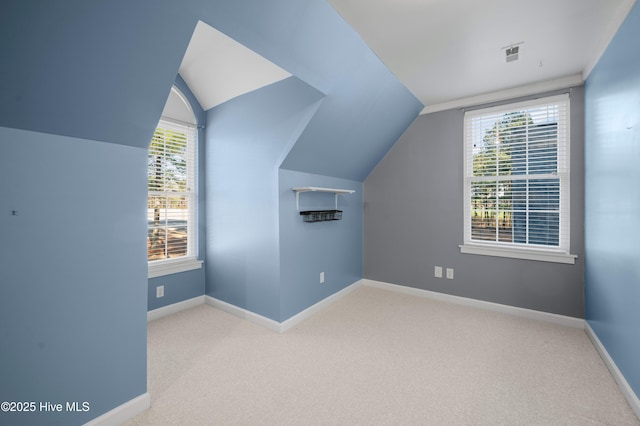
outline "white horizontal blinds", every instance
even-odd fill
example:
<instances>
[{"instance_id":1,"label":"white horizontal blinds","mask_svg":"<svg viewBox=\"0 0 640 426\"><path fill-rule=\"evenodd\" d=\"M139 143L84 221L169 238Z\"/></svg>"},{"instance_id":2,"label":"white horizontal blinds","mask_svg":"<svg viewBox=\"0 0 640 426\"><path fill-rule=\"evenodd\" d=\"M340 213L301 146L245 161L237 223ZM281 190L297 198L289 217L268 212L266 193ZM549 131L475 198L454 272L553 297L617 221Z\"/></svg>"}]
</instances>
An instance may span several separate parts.
<instances>
[{"instance_id":1,"label":"white horizontal blinds","mask_svg":"<svg viewBox=\"0 0 640 426\"><path fill-rule=\"evenodd\" d=\"M192 256L194 252L193 227L195 223L195 127L179 124L165 120L160 120L149 147L148 160L148 261Z\"/></svg>"},{"instance_id":2,"label":"white horizontal blinds","mask_svg":"<svg viewBox=\"0 0 640 426\"><path fill-rule=\"evenodd\" d=\"M569 236L569 211L568 206L569 172L568 95L556 97L465 113L465 241L526 246L556 249L568 252Z\"/></svg>"}]
</instances>

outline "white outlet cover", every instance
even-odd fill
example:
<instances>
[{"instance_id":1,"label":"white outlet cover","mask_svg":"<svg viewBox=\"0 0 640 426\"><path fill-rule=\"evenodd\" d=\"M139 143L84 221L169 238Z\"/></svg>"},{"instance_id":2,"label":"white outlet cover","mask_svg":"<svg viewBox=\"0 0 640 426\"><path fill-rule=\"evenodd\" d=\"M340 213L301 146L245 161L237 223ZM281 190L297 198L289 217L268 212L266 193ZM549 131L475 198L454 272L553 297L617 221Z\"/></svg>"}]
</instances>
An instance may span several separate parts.
<instances>
[{"instance_id":1,"label":"white outlet cover","mask_svg":"<svg viewBox=\"0 0 640 426\"><path fill-rule=\"evenodd\" d=\"M164 295L164 286L162 285L156 287L156 297L159 298L163 297Z\"/></svg>"},{"instance_id":2,"label":"white outlet cover","mask_svg":"<svg viewBox=\"0 0 640 426\"><path fill-rule=\"evenodd\" d=\"M454 269L450 268L447 268L446 271L446 278L449 279L453 279L454 277Z\"/></svg>"},{"instance_id":3,"label":"white outlet cover","mask_svg":"<svg viewBox=\"0 0 640 426\"><path fill-rule=\"evenodd\" d=\"M434 269L434 276L440 278L442 278L443 274L442 267L438 266L435 266Z\"/></svg>"},{"instance_id":4,"label":"white outlet cover","mask_svg":"<svg viewBox=\"0 0 640 426\"><path fill-rule=\"evenodd\" d=\"M320 283L324 283L325 281L325 276L324 272L320 272Z\"/></svg>"}]
</instances>

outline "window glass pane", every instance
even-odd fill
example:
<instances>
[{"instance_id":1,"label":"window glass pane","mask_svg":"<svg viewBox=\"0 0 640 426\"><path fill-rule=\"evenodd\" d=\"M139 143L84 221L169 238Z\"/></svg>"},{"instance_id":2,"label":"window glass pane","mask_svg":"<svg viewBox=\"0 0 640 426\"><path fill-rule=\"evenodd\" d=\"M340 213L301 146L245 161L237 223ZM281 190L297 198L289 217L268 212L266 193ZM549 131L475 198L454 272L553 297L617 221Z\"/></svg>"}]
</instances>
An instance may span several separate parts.
<instances>
[{"instance_id":1,"label":"window glass pane","mask_svg":"<svg viewBox=\"0 0 640 426\"><path fill-rule=\"evenodd\" d=\"M471 220L472 226L471 233L472 231L472 239L482 241L496 241L496 211L485 210L484 211L475 213Z\"/></svg>"},{"instance_id":2,"label":"window glass pane","mask_svg":"<svg viewBox=\"0 0 640 426\"><path fill-rule=\"evenodd\" d=\"M472 238L480 240L490 240L495 241L497 237L496 220L496 194L498 185L497 182L474 182L471 187L472 197L471 196L472 204L471 208L472 212Z\"/></svg>"},{"instance_id":3,"label":"window glass pane","mask_svg":"<svg viewBox=\"0 0 640 426\"><path fill-rule=\"evenodd\" d=\"M557 123L550 123L537 126L531 132L529 140L529 174L546 174L558 172L557 163L558 158L557 153Z\"/></svg>"},{"instance_id":4,"label":"window glass pane","mask_svg":"<svg viewBox=\"0 0 640 426\"><path fill-rule=\"evenodd\" d=\"M150 195L148 201L147 215L148 225L148 256L149 260L156 260L165 258L166 250L166 231L165 227L167 215L166 200L165 196Z\"/></svg>"},{"instance_id":5,"label":"window glass pane","mask_svg":"<svg viewBox=\"0 0 640 426\"><path fill-rule=\"evenodd\" d=\"M545 212L531 212L529 215L529 225L530 229L529 238L529 244L552 246L559 246L559 213Z\"/></svg>"},{"instance_id":6,"label":"window glass pane","mask_svg":"<svg viewBox=\"0 0 640 426\"><path fill-rule=\"evenodd\" d=\"M188 206L188 197L184 196L173 196L168 198L167 221L168 244L167 255L169 258L183 256L187 255L188 239L188 219L189 215Z\"/></svg>"},{"instance_id":7,"label":"window glass pane","mask_svg":"<svg viewBox=\"0 0 640 426\"><path fill-rule=\"evenodd\" d=\"M560 207L560 184L559 179L543 179L539 180L532 180L529 184L529 210L558 212Z\"/></svg>"},{"instance_id":8,"label":"window glass pane","mask_svg":"<svg viewBox=\"0 0 640 426\"><path fill-rule=\"evenodd\" d=\"M474 147L473 164L473 176L496 176L497 158L497 154L498 152L495 144L490 141L483 141Z\"/></svg>"},{"instance_id":9,"label":"window glass pane","mask_svg":"<svg viewBox=\"0 0 640 426\"><path fill-rule=\"evenodd\" d=\"M513 181L502 181L498 182L497 191L498 206L496 222L497 220L498 235L497 240L501 242L512 242L513 236L513 224L512 220L513 214Z\"/></svg>"}]
</instances>

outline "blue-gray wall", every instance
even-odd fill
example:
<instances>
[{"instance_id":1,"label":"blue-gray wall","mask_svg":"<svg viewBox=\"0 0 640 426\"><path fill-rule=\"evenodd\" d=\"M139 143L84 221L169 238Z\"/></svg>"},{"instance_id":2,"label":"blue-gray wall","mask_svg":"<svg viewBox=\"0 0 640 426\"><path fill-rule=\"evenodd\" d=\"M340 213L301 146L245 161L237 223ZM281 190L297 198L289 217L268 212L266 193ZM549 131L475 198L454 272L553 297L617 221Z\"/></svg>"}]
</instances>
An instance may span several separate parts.
<instances>
[{"instance_id":1,"label":"blue-gray wall","mask_svg":"<svg viewBox=\"0 0 640 426\"><path fill-rule=\"evenodd\" d=\"M361 277L361 226L356 226L357 231L343 235L342 245L356 249L353 255L344 257L326 276L334 281L323 287L309 288L300 278L298 259L306 247L286 229L277 228L291 223L281 218L291 212L279 203L278 169L341 179L351 182L363 180L421 110L422 105L392 74L337 13L324 1L288 1L280 1L282 8L258 1L209 5L205 5L206 22L246 45L294 75L289 81L228 102L208 111L206 159L206 236L207 245L206 294L278 321L284 320ZM324 253L312 266L331 263L334 247L326 240L316 244L316 253ZM290 261L280 258L282 253L297 256ZM317 95L309 95L309 88L314 88ZM208 14L209 7L216 8L215 13ZM244 25L237 25L241 14Z\"/></svg>"},{"instance_id":2,"label":"blue-gray wall","mask_svg":"<svg viewBox=\"0 0 640 426\"><path fill-rule=\"evenodd\" d=\"M280 281L278 168L284 157L322 101L322 94L297 78L292 77L231 100L208 111L206 149L206 294L280 322Z\"/></svg>"},{"instance_id":3,"label":"blue-gray wall","mask_svg":"<svg viewBox=\"0 0 640 426\"><path fill-rule=\"evenodd\" d=\"M47 1L43 0L7 0L0 3L0 49L4 62L0 69L0 126L10 127L146 148L152 136L197 21L196 13L201 1L141 0L133 2L122 0L95 3L78 0Z\"/></svg>"},{"instance_id":4,"label":"blue-gray wall","mask_svg":"<svg viewBox=\"0 0 640 426\"><path fill-rule=\"evenodd\" d=\"M365 278L518 307L582 318L584 314L583 305L583 166L584 90L580 87L571 90L571 188L571 253L579 256L574 265L466 254L460 254L459 245L463 243L463 128L464 110L450 110L419 116L364 182L364 274ZM454 269L454 280L434 277L434 266Z\"/></svg>"},{"instance_id":5,"label":"blue-gray wall","mask_svg":"<svg viewBox=\"0 0 640 426\"><path fill-rule=\"evenodd\" d=\"M0 413L0 423L15 425L61 424L68 425L81 424L146 392L146 282L147 272L146 249L146 149L137 148L14 129L0 128L0 232L2 244L0 250L0 401L50 401L56 403L87 401L91 411L80 413L36 413Z\"/></svg>"},{"instance_id":6,"label":"blue-gray wall","mask_svg":"<svg viewBox=\"0 0 640 426\"><path fill-rule=\"evenodd\" d=\"M640 396L640 188L640 70L640 5L636 4L586 82L585 229L586 270L585 275L586 299L586 319L636 394Z\"/></svg>"},{"instance_id":7,"label":"blue-gray wall","mask_svg":"<svg viewBox=\"0 0 640 426\"><path fill-rule=\"evenodd\" d=\"M362 182L281 169L279 173L280 213L279 223L280 227L281 303L281 311L280 320L283 321L362 278L362 244L363 238L362 215ZM354 190L353 194L338 195L338 209L342 211L342 219L338 221L307 223L303 221L296 207L296 197L292 188L310 186ZM299 195L299 210L321 210L334 209L336 201L333 193L306 192ZM325 282L320 285L320 272L325 272Z\"/></svg>"}]
</instances>

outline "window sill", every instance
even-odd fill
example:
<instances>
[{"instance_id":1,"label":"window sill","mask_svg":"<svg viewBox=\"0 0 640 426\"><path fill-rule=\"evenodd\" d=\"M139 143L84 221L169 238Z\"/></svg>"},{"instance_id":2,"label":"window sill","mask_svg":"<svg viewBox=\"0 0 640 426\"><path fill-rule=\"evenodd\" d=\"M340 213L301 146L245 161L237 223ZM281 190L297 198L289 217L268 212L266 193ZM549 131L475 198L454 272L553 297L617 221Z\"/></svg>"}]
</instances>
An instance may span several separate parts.
<instances>
[{"instance_id":1,"label":"window sill","mask_svg":"<svg viewBox=\"0 0 640 426\"><path fill-rule=\"evenodd\" d=\"M149 262L148 267L148 278L152 278L198 269L202 268L203 261L193 258L188 259L169 260Z\"/></svg>"},{"instance_id":2,"label":"window sill","mask_svg":"<svg viewBox=\"0 0 640 426\"><path fill-rule=\"evenodd\" d=\"M511 258L539 261L560 263L569 264L575 264L576 255L567 254L559 252L520 248L498 247L493 247L484 245L467 244L459 246L461 253Z\"/></svg>"}]
</instances>

